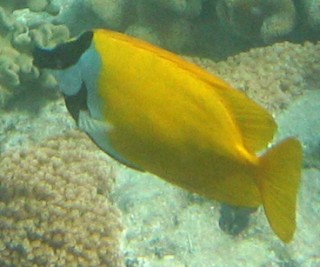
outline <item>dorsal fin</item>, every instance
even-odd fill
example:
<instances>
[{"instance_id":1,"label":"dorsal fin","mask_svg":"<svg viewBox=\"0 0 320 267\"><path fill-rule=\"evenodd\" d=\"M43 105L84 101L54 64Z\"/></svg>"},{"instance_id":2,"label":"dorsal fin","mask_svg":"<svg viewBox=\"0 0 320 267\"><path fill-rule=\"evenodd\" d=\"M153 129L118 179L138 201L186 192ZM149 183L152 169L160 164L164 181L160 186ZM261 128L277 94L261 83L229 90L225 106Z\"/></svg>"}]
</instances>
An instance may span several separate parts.
<instances>
[{"instance_id":1,"label":"dorsal fin","mask_svg":"<svg viewBox=\"0 0 320 267\"><path fill-rule=\"evenodd\" d=\"M220 81L218 86L212 83L214 82L210 80L210 84L216 88L216 92L220 95L222 100L225 104L232 112L234 118L235 118L237 125L242 133L244 143L247 148L251 150L256 152L263 149L267 147L268 143L272 141L277 128L277 126L274 119L270 113L262 107L257 104L252 100L248 98L245 94L233 88L226 84L222 88Z\"/></svg>"}]
</instances>

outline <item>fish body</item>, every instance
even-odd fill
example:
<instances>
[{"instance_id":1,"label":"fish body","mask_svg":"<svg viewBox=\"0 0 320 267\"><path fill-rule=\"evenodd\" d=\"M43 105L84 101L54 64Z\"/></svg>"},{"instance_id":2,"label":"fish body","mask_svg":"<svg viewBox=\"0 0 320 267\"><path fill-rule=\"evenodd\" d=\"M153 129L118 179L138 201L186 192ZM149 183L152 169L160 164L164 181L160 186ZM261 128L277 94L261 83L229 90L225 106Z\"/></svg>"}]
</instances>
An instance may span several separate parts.
<instances>
[{"instance_id":1,"label":"fish body","mask_svg":"<svg viewBox=\"0 0 320 267\"><path fill-rule=\"evenodd\" d=\"M108 137L116 150L123 156L143 169L162 177L170 182L206 196L223 201L228 201L224 196L227 192L233 195L230 186L237 191L237 186L233 181L230 185L226 177L234 177L234 173L253 167L258 161L257 157L246 149L243 142L242 134L237 125L234 116L226 106L223 100L206 79L211 79L200 69L177 58L170 58L171 54L164 51L160 54L147 44L138 42L128 46L128 39L124 36L113 33L109 37L104 31L94 36L94 42L105 63L104 71L100 78L99 83L107 86L98 86L99 92L105 103L103 113L104 119L114 127ZM251 178L247 178L249 188L248 193L241 196L241 192L237 192L239 199L236 204L247 205L259 205L261 201ZM218 79L213 81L222 89L228 88L225 83ZM271 116L266 119L271 128L276 127ZM117 51L121 51L121 57L117 56ZM133 65L127 61L140 63ZM225 185L229 190L222 189ZM105 38L112 41L105 42ZM146 74L147 69L152 70ZM119 75L123 71L125 75ZM198 78L204 76L202 80Z\"/></svg>"},{"instance_id":2,"label":"fish body","mask_svg":"<svg viewBox=\"0 0 320 267\"><path fill-rule=\"evenodd\" d=\"M137 39L112 31L98 29L84 34L77 39L47 51L40 49L34 53L35 65L54 69L69 107L80 128L86 132L104 151L119 161L133 168L152 173L178 186L212 199L239 206L256 207L262 204L272 228L283 241L288 242L292 239L295 228L295 217L296 197L300 181L301 147L299 141L290 137L258 156L258 152L266 148L273 137L276 130L275 121L269 113L236 89L197 66L182 59L174 54ZM50 57L59 58L54 52L71 46L80 48L78 52L72 52L72 59L58 59L59 64L49 63L42 58ZM81 105L70 104L69 99L76 99L81 96ZM60 62L67 61L65 65Z\"/></svg>"}]
</instances>

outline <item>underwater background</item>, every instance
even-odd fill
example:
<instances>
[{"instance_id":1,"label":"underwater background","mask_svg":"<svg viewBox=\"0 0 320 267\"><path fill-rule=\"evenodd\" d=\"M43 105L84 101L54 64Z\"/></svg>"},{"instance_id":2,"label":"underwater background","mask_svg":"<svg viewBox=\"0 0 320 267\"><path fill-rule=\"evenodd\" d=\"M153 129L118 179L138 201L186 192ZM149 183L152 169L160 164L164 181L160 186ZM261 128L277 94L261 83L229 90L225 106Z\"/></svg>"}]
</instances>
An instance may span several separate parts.
<instances>
[{"instance_id":1,"label":"underwater background","mask_svg":"<svg viewBox=\"0 0 320 267\"><path fill-rule=\"evenodd\" d=\"M71 266L186 267L241 266L281 267L320 266L320 80L320 0L51 0L0 0L0 266ZM298 137L303 144L304 159L297 214L297 229L293 242L285 245L273 234L261 209L251 215L248 227L237 236L228 235L219 228L220 204L200 197L173 186L152 175L131 170L115 161L97 148L86 135L79 131L66 109L56 81L49 71L39 69L33 65L31 53L34 46L51 47L92 28L108 28L141 38L178 54L222 78L266 108L275 116L279 128L276 139L292 136Z\"/></svg>"}]
</instances>

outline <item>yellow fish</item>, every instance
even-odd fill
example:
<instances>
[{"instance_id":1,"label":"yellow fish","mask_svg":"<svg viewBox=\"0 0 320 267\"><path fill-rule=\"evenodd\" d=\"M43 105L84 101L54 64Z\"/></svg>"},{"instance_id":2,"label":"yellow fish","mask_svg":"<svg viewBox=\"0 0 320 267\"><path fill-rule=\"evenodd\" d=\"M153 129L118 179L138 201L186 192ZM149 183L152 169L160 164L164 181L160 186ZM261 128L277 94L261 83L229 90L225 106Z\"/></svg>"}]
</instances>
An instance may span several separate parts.
<instances>
[{"instance_id":1,"label":"yellow fish","mask_svg":"<svg viewBox=\"0 0 320 267\"><path fill-rule=\"evenodd\" d=\"M41 68L51 68L59 81L61 91L65 96L67 107L81 129L85 131L101 149L119 161L138 170L151 172L171 183L206 197L237 206L256 207L262 204L269 222L273 230L282 241L287 242L292 240L296 226L295 220L296 200L300 179L302 151L299 141L293 138L288 138L261 154L256 153L265 149L275 134L276 126L274 119L266 110L226 83L197 66L186 61L174 54L137 39L110 30L98 29L86 32L79 37L52 49L36 48L34 52L34 64Z\"/></svg>"}]
</instances>

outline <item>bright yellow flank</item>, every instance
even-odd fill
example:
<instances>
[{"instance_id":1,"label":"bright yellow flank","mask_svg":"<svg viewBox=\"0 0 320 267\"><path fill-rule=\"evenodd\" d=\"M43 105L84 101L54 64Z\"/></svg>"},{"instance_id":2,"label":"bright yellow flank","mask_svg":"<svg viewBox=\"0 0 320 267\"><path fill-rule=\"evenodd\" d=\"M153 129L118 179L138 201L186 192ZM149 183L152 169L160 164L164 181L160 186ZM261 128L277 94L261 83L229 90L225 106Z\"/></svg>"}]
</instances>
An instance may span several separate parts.
<instances>
[{"instance_id":1,"label":"bright yellow flank","mask_svg":"<svg viewBox=\"0 0 320 267\"><path fill-rule=\"evenodd\" d=\"M271 115L264 109L249 99L245 95L211 74L171 53L128 36L105 30L95 30L93 42L102 60L102 67L98 83L99 93L104 103L103 112L105 119L112 127L108 137L114 149L122 156L134 164L174 184L207 197L235 205L255 207L262 204L272 229L283 241L288 242L292 239L295 229L296 197L300 179L301 148L299 142L292 138L287 139L267 151L261 156L257 156L256 152L266 148L275 133L276 125Z\"/></svg>"}]
</instances>

